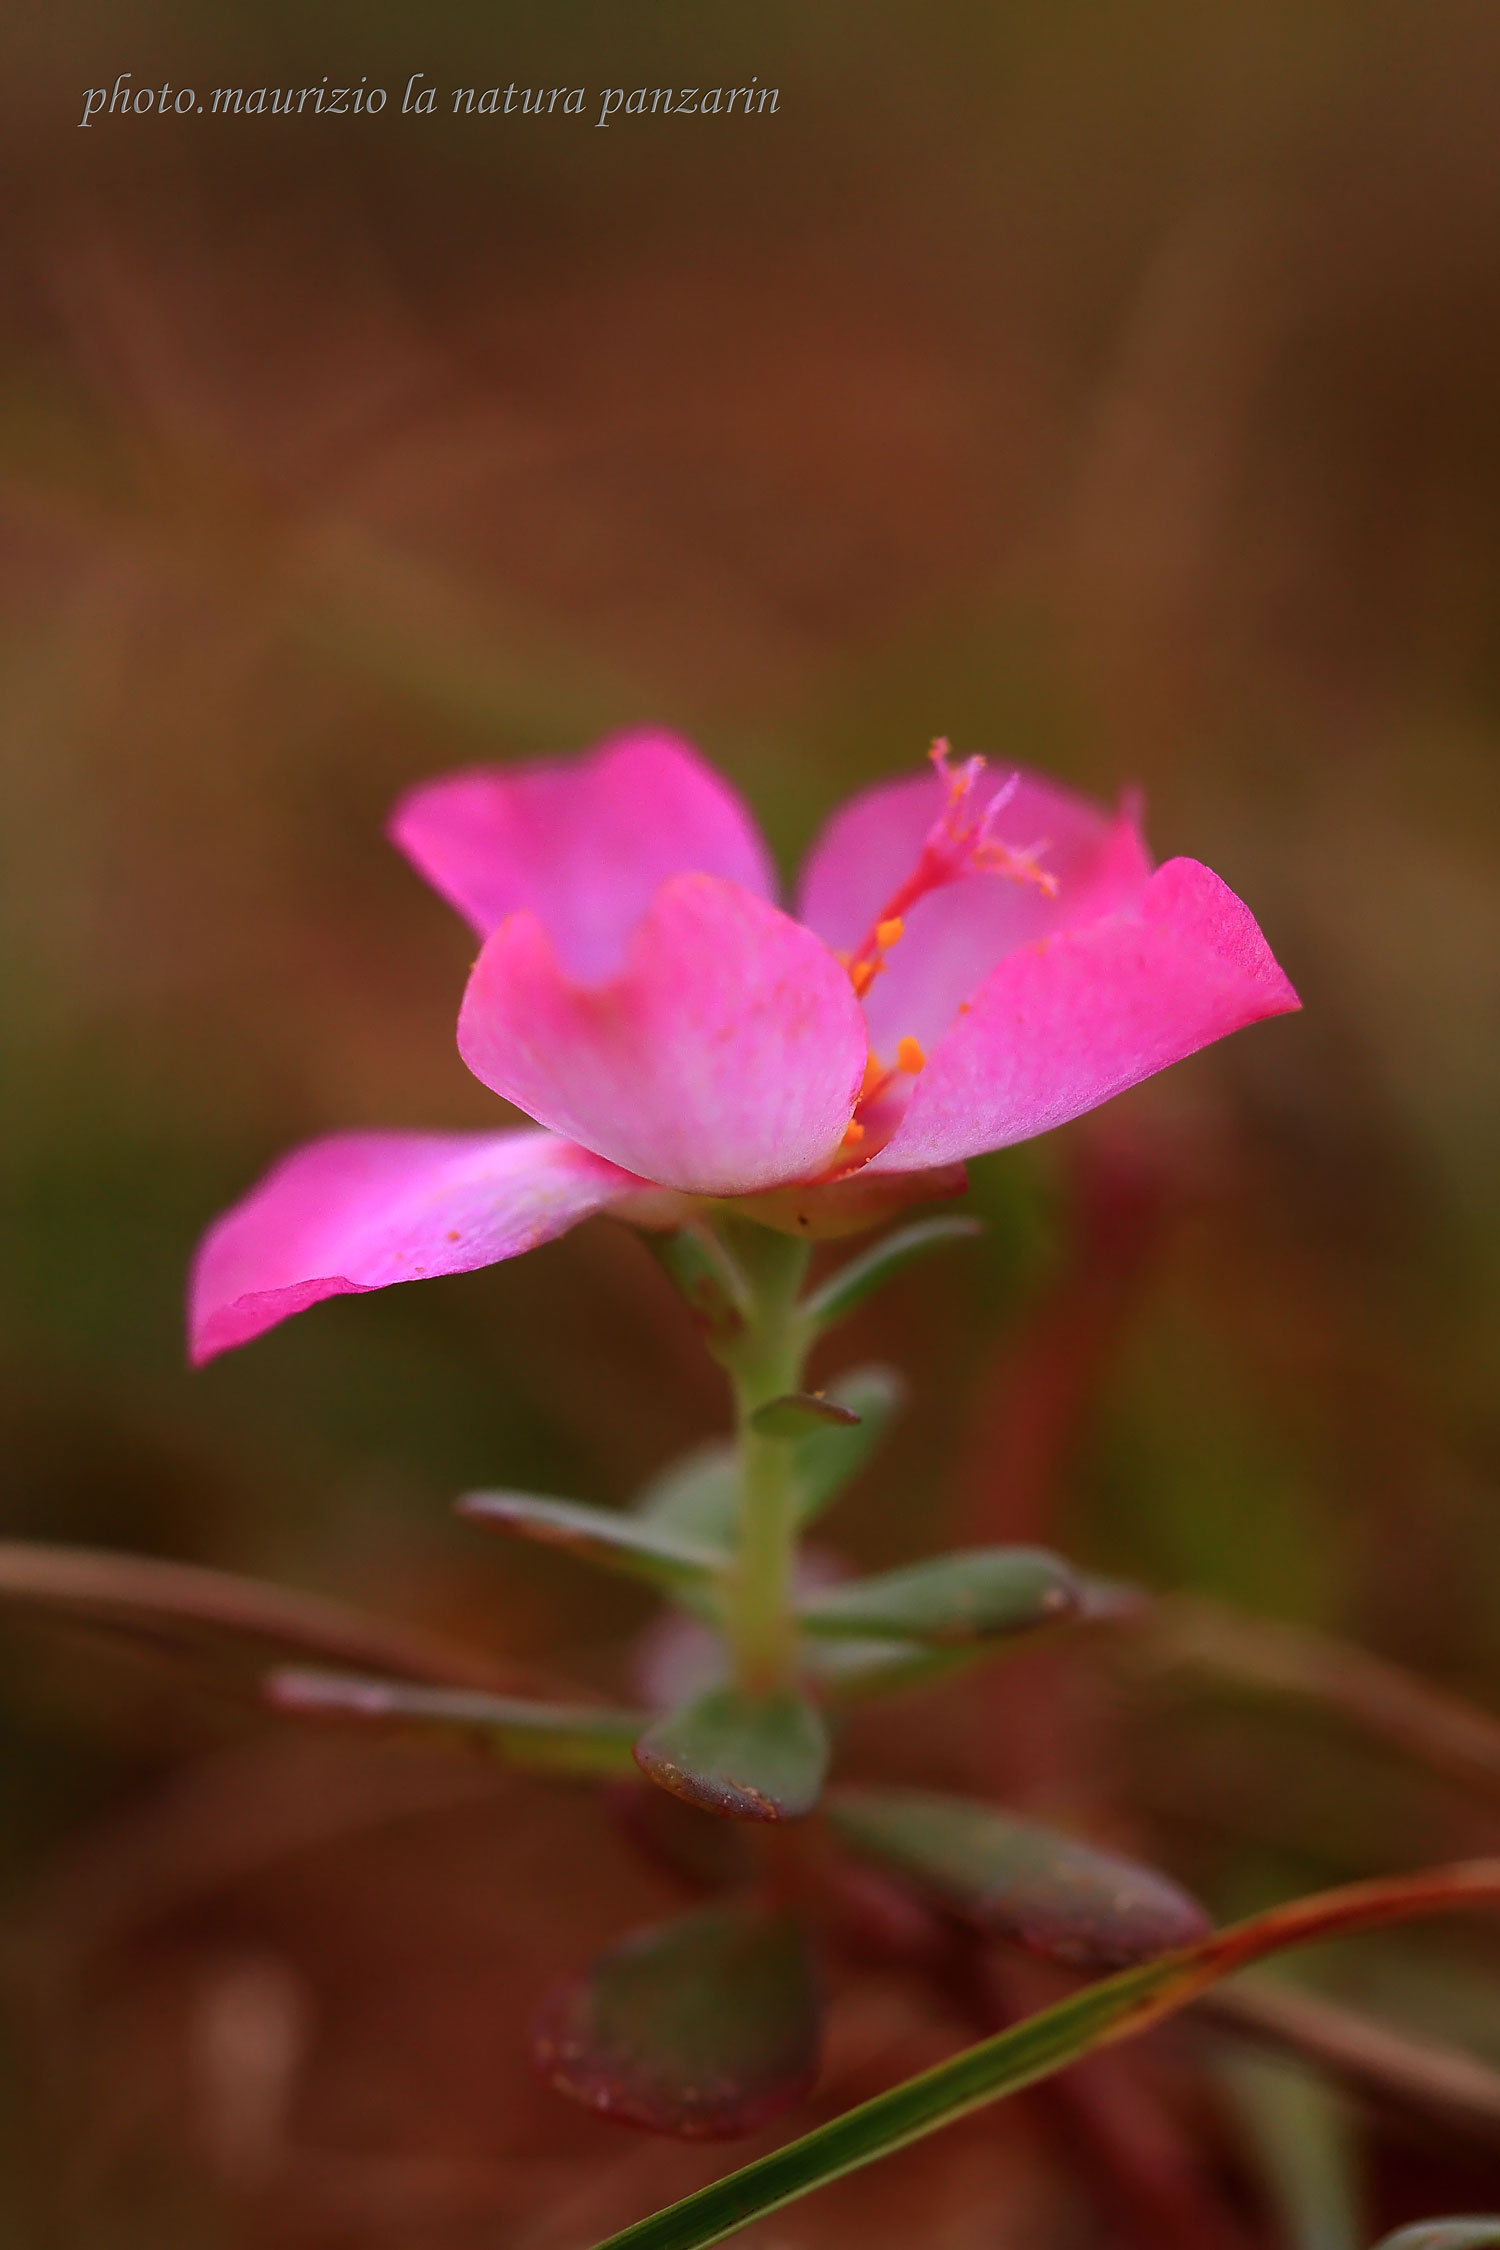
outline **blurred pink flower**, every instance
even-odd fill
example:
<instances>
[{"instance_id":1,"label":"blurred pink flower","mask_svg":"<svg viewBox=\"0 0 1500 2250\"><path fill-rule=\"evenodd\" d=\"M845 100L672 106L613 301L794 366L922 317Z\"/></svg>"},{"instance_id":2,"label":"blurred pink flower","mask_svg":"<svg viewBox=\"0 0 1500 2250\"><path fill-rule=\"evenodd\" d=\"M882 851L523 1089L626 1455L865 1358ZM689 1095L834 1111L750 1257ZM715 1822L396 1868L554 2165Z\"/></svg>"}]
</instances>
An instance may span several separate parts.
<instances>
[{"instance_id":1,"label":"blurred pink flower","mask_svg":"<svg viewBox=\"0 0 1500 2250\"><path fill-rule=\"evenodd\" d=\"M396 807L391 835L412 862L484 940L459 1012L458 1047L472 1072L542 1128L478 1134L337 1133L292 1152L210 1230L197 1257L191 1293L191 1352L200 1362L326 1297L486 1265L530 1249L602 1209L658 1226L687 1218L699 1198L765 1198L765 1215L818 1231L866 1221L914 1194L953 1192L963 1160L1055 1127L1229 1032L1299 1005L1247 908L1206 867L1182 858L1152 870L1133 805L1116 814L1030 774L994 786L981 758L952 769L940 744L930 772L870 788L837 812L809 857L795 919L777 907L772 866L748 810L687 744L664 732L639 729L575 757L462 773L415 789Z\"/></svg>"}]
</instances>

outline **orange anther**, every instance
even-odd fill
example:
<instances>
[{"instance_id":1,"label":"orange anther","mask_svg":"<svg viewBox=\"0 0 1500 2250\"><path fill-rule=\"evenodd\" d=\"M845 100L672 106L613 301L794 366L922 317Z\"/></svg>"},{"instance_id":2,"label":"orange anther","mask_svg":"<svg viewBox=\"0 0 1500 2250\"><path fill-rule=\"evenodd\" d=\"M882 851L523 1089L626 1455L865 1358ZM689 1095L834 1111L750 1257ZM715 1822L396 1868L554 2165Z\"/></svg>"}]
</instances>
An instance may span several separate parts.
<instances>
[{"instance_id":1,"label":"orange anther","mask_svg":"<svg viewBox=\"0 0 1500 2250\"><path fill-rule=\"evenodd\" d=\"M851 1148L858 1146L865 1137L865 1127L851 1119L842 1137L841 1146Z\"/></svg>"},{"instance_id":2,"label":"orange anther","mask_svg":"<svg viewBox=\"0 0 1500 2250\"><path fill-rule=\"evenodd\" d=\"M856 997L862 998L869 989L883 965L880 961L862 960L854 963L849 970L851 981Z\"/></svg>"},{"instance_id":3,"label":"orange anther","mask_svg":"<svg viewBox=\"0 0 1500 2250\"><path fill-rule=\"evenodd\" d=\"M882 1084L889 1074L885 1066L871 1048L868 1056L858 1097L859 1102L863 1102Z\"/></svg>"},{"instance_id":4,"label":"orange anther","mask_svg":"<svg viewBox=\"0 0 1500 2250\"><path fill-rule=\"evenodd\" d=\"M883 951L894 945L902 936L905 924L900 916L894 916L877 923L875 929L876 945Z\"/></svg>"},{"instance_id":5,"label":"orange anther","mask_svg":"<svg viewBox=\"0 0 1500 2250\"><path fill-rule=\"evenodd\" d=\"M925 1066L925 1053L919 1042L912 1036L906 1035L899 1040L897 1051L897 1063L900 1070L915 1077Z\"/></svg>"}]
</instances>

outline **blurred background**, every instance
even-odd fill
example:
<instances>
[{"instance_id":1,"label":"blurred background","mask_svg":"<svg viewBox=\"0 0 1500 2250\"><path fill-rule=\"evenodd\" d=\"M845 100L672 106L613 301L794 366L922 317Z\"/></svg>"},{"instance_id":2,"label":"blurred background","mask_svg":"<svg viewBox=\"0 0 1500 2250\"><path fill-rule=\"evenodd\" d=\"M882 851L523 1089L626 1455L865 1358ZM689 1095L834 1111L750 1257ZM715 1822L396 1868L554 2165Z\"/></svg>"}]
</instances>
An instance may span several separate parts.
<instances>
[{"instance_id":1,"label":"blurred background","mask_svg":"<svg viewBox=\"0 0 1500 2250\"><path fill-rule=\"evenodd\" d=\"M1306 1002L1060 1134L973 1167L987 1241L902 1279L839 1354L894 1359L914 1386L902 1432L831 1528L846 1554L883 1565L956 1535L1037 1537L1150 1585L1351 1640L1493 1710L1500 1706L1499 1345L1500 17L1474 0L795 5L350 6L81 0L7 17L0 294L0 1203L0 1536L126 1548L255 1573L607 1684L645 1610L567 1563L492 1546L451 1519L451 1497L480 1480L614 1501L725 1420L720 1383L639 1241L603 1220L512 1266L323 1307L196 1376L181 1358L182 1275L199 1231L290 1141L337 1126L483 1127L498 1114L452 1046L470 938L381 838L391 798L424 774L567 747L652 717L688 733L746 792L788 872L843 794L919 760L934 733L1106 795L1142 784L1155 850L1206 859L1249 901ZM124 1659L8 1617L0 1621L0 1956L5 1976L0 2213L17 2244L568 2250L728 2161L620 2136L527 2083L524 2024L540 1982L669 1898L580 1797L409 1754L287 1738L209 1664ZM1150 1849L1227 1913L1306 1886L1500 1844L1500 1803L1334 1717L1102 1648L905 1708L857 1754L901 1778L976 1782ZM1015 2245L1281 2241L1232 2100L1186 2112L1209 2203L1152 2218L1133 2128L1099 2197L1057 2161L1058 2112L1019 2104L783 2217L774 2241ZM1414 2030L1500 2057L1500 1942L1455 1926L1332 1957L1321 1975ZM1339 2127L1371 2223L1494 2198L1496 2138L1361 2109ZM104 116L80 132L84 92L129 71L133 86L384 84L379 118ZM841 1999L823 2106L836 2107L964 2035L879 1978ZM600 89L745 82L778 88L774 115L595 120ZM452 87L585 85L585 117L452 117ZM411 72L439 88L435 115L398 115Z\"/></svg>"}]
</instances>

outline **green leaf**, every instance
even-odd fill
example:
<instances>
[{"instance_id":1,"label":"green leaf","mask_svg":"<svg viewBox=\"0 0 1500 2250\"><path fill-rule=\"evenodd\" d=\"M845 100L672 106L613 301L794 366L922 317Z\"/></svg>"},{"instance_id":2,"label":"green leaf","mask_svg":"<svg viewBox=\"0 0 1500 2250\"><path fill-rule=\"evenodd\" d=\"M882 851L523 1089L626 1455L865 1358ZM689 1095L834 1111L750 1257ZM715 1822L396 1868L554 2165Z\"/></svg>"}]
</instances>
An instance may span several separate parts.
<instances>
[{"instance_id":1,"label":"green leaf","mask_svg":"<svg viewBox=\"0 0 1500 2250\"><path fill-rule=\"evenodd\" d=\"M808 1431L797 1445L793 1463L799 1523L806 1525L822 1512L862 1468L904 1400L905 1386L893 1370L876 1365L853 1369L828 1384L826 1400L853 1412L854 1423L822 1425Z\"/></svg>"},{"instance_id":2,"label":"green leaf","mask_svg":"<svg viewBox=\"0 0 1500 2250\"><path fill-rule=\"evenodd\" d=\"M1382 1926L1426 1912L1500 1905L1500 1860L1487 1860L1350 1886L1291 1903L1217 1933L1163 1960L1121 1972L898 2085L669 2207L613 2235L596 2250L701 2250L814 2189L912 2143L997 2099L1051 2075L1089 2052L1141 2033L1238 1969L1297 1945ZM1482 2250L1483 2236L1465 2246L1465 2250Z\"/></svg>"},{"instance_id":3,"label":"green leaf","mask_svg":"<svg viewBox=\"0 0 1500 2250\"><path fill-rule=\"evenodd\" d=\"M262 1686L265 1700L282 1713L409 1731L442 1734L480 1746L516 1764L554 1771L594 1774L630 1773L634 1743L648 1720L644 1713L599 1706L550 1704L471 1691L428 1688L377 1678L329 1672L286 1669L270 1673Z\"/></svg>"},{"instance_id":4,"label":"green leaf","mask_svg":"<svg viewBox=\"0 0 1500 2250\"><path fill-rule=\"evenodd\" d=\"M643 1521L668 1532L727 1551L733 1549L737 1536L739 1500L738 1458L734 1442L721 1439L692 1450L646 1485L635 1502L634 1513Z\"/></svg>"},{"instance_id":5,"label":"green leaf","mask_svg":"<svg viewBox=\"0 0 1500 2250\"><path fill-rule=\"evenodd\" d=\"M673 1595L711 1597L730 1557L722 1548L627 1512L502 1491L469 1493L456 1504L460 1515L512 1535L562 1549L583 1560L622 1574L640 1578Z\"/></svg>"},{"instance_id":6,"label":"green leaf","mask_svg":"<svg viewBox=\"0 0 1500 2250\"><path fill-rule=\"evenodd\" d=\"M976 1655L987 1653L984 1644L944 1649L911 1640L834 1638L809 1639L802 1650L802 1668L821 1694L843 1699L892 1693L946 1676L959 1665L973 1662Z\"/></svg>"},{"instance_id":7,"label":"green leaf","mask_svg":"<svg viewBox=\"0 0 1500 2250\"><path fill-rule=\"evenodd\" d=\"M635 1760L650 1780L704 1810L739 1819L766 1821L798 1818L812 1809L819 1797L829 1753L826 1729L816 1706L797 1693L785 1692L757 1699L732 1688L715 1688L656 1722L635 1746Z\"/></svg>"},{"instance_id":8,"label":"green leaf","mask_svg":"<svg viewBox=\"0 0 1500 2250\"><path fill-rule=\"evenodd\" d=\"M629 1937L547 2002L533 2040L537 2065L553 2087L612 2119L690 2139L726 2139L752 2132L801 2098L817 2074L820 2045L820 2014L816 1975L807 1938L795 1917L744 1900L713 1907Z\"/></svg>"},{"instance_id":9,"label":"green leaf","mask_svg":"<svg viewBox=\"0 0 1500 2250\"><path fill-rule=\"evenodd\" d=\"M825 1329L844 1318L904 1266L927 1253L959 1241L974 1239L986 1232L982 1221L972 1217L949 1216L927 1219L897 1230L839 1269L803 1303L803 1317L817 1329Z\"/></svg>"},{"instance_id":10,"label":"green leaf","mask_svg":"<svg viewBox=\"0 0 1500 2250\"><path fill-rule=\"evenodd\" d=\"M824 1694L843 1699L896 1693L948 1677L958 1669L995 1661L1010 1652L1009 1638L945 1645L895 1638L849 1639L809 1638L801 1654L804 1669ZM1150 1597L1129 1586L1078 1576L1079 1608L1065 1623L1077 1625L1135 1623L1150 1606Z\"/></svg>"},{"instance_id":11,"label":"green leaf","mask_svg":"<svg viewBox=\"0 0 1500 2250\"><path fill-rule=\"evenodd\" d=\"M1203 1908L1167 1877L1036 1824L1015 1819L980 1801L921 1791L844 1787L829 1797L827 1812L837 1832L852 1849L904 1877L986 1935L1004 1938L1054 1960L1090 1970L1121 1968L1194 1940L1209 1927Z\"/></svg>"},{"instance_id":12,"label":"green leaf","mask_svg":"<svg viewBox=\"0 0 1500 2250\"><path fill-rule=\"evenodd\" d=\"M808 1633L870 1639L910 1639L940 1645L958 1645L1062 1623L1079 1612L1082 1596L1076 1576L1061 1559L1043 1550L1021 1548L967 1549L830 1589L803 1603L798 1620Z\"/></svg>"},{"instance_id":13,"label":"green leaf","mask_svg":"<svg viewBox=\"0 0 1500 2250\"><path fill-rule=\"evenodd\" d=\"M818 1393L789 1393L762 1403L749 1417L750 1426L762 1436L789 1441L803 1439L828 1427L850 1427L859 1421L857 1413Z\"/></svg>"},{"instance_id":14,"label":"green leaf","mask_svg":"<svg viewBox=\"0 0 1500 2250\"><path fill-rule=\"evenodd\" d=\"M1401 2229L1383 2239L1375 2250L1500 2250L1500 2217L1456 2217L1422 2222Z\"/></svg>"}]
</instances>

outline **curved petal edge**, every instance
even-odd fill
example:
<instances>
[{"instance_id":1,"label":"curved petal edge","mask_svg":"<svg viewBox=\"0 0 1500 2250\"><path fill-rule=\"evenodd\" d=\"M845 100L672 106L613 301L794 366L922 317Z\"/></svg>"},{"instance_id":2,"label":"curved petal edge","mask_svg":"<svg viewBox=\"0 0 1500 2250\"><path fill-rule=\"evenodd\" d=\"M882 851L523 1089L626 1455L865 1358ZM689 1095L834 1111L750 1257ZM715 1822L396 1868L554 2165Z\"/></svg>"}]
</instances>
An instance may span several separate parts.
<instances>
[{"instance_id":1,"label":"curved petal edge","mask_svg":"<svg viewBox=\"0 0 1500 2250\"><path fill-rule=\"evenodd\" d=\"M318 1138L287 1155L207 1232L195 1260L189 1296L189 1346L194 1365L241 1344L326 1297L477 1268L510 1258L561 1234L595 1212L640 1194L644 1184L613 1165L543 1130L495 1134L352 1132Z\"/></svg>"},{"instance_id":2,"label":"curved petal edge","mask_svg":"<svg viewBox=\"0 0 1500 2250\"><path fill-rule=\"evenodd\" d=\"M1134 910L1021 947L995 968L929 1058L899 1128L869 1166L872 1172L901 1171L959 1161L1036 1135L1068 1121L1231 1032L1301 1005L1249 910L1212 871L1190 859L1174 859L1155 871Z\"/></svg>"},{"instance_id":3,"label":"curved petal edge","mask_svg":"<svg viewBox=\"0 0 1500 2250\"><path fill-rule=\"evenodd\" d=\"M388 823L391 840L436 890L486 938L511 914L527 908L537 915L572 974L592 981L619 967L630 932L664 879L697 871L725 878L762 897L775 898L774 871L752 816L732 787L683 739L661 728L638 728L609 737L587 752L520 764L469 769L422 784L399 800Z\"/></svg>"}]
</instances>

